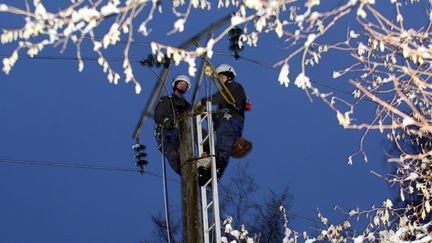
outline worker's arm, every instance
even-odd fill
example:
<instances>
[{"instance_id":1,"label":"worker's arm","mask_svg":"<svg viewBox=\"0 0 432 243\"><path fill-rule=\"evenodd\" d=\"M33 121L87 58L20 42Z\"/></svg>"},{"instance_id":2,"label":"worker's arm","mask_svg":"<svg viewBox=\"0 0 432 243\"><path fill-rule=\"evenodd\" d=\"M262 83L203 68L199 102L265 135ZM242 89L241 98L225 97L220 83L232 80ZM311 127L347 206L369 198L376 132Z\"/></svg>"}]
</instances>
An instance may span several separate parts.
<instances>
[{"instance_id":1,"label":"worker's arm","mask_svg":"<svg viewBox=\"0 0 432 243\"><path fill-rule=\"evenodd\" d=\"M237 82L233 82L233 83L227 85L227 87L233 96L237 107L243 103L246 99L246 95L244 90L242 86L238 83ZM220 93L220 92L215 93L215 94L208 98L208 100L211 100L214 105L223 105L227 107L229 107L228 103ZM206 106L205 105L207 99L205 98L200 101L202 105Z\"/></svg>"},{"instance_id":2,"label":"worker's arm","mask_svg":"<svg viewBox=\"0 0 432 243\"><path fill-rule=\"evenodd\" d=\"M239 107L241 106L245 106L245 103L247 98L243 87L239 83L235 83L235 86L231 92L236 102L237 107L241 109L244 109L244 107Z\"/></svg>"},{"instance_id":3,"label":"worker's arm","mask_svg":"<svg viewBox=\"0 0 432 243\"><path fill-rule=\"evenodd\" d=\"M212 101L213 105L219 104L223 104L225 101L221 94L219 93L221 92L218 92L214 94L210 97L204 98L199 102L205 107L206 106L206 102L207 100Z\"/></svg>"}]
</instances>

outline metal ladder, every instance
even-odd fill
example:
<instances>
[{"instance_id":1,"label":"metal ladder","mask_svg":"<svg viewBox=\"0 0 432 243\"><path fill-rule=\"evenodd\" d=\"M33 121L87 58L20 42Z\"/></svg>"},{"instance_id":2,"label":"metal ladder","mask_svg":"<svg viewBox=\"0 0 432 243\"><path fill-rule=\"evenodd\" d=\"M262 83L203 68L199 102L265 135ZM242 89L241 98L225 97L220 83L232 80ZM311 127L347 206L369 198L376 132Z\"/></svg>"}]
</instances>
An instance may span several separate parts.
<instances>
[{"instance_id":1,"label":"metal ladder","mask_svg":"<svg viewBox=\"0 0 432 243\"><path fill-rule=\"evenodd\" d=\"M204 115L197 115L196 120L197 137L198 151L198 157L204 152L203 145L207 140L209 144L211 163L211 179L205 183L205 185L201 187L201 200L203 225L204 243L210 243L210 232L213 230L216 243L221 243L221 228L219 206L218 187L217 182L216 159L215 153L214 134L212 115L212 104L209 100L206 103L207 112L204 113ZM208 132L207 136L203 138L202 127L204 121L207 121ZM207 190L208 186L211 190L212 196L212 200L208 203L207 194ZM211 208L212 210L212 220L209 226L209 220L208 213Z\"/></svg>"}]
</instances>

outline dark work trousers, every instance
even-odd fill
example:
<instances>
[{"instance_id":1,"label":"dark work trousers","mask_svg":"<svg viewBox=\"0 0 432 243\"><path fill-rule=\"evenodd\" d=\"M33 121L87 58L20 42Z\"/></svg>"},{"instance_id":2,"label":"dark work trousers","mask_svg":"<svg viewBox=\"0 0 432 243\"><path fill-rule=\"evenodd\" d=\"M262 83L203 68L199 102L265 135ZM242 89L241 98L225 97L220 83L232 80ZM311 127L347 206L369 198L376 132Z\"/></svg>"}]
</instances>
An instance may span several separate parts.
<instances>
[{"instance_id":1,"label":"dark work trousers","mask_svg":"<svg viewBox=\"0 0 432 243\"><path fill-rule=\"evenodd\" d=\"M179 137L179 133L177 129L167 129L157 125L154 130L154 134L158 144L158 148L162 153L162 142L164 142L164 148L165 152L164 153L169 162L171 166L177 174L181 175L180 147ZM208 140L204 144L204 151L209 153ZM207 137L207 132L204 128L202 131L203 137ZM194 131L195 139L196 137L196 125ZM164 141L162 141L162 133L164 136Z\"/></svg>"},{"instance_id":2,"label":"dark work trousers","mask_svg":"<svg viewBox=\"0 0 432 243\"><path fill-rule=\"evenodd\" d=\"M180 148L179 139L179 134L177 129L167 129L160 127L156 127L154 131L155 131L155 137L157 141L159 149L162 153L162 147L165 147L164 148L164 153L169 162L170 165L177 174L181 175L180 159L179 146ZM163 146L162 145L163 142Z\"/></svg>"},{"instance_id":3,"label":"dark work trousers","mask_svg":"<svg viewBox=\"0 0 432 243\"><path fill-rule=\"evenodd\" d=\"M242 134L243 124L237 119L233 117L229 117L228 120L225 116L225 118L220 118L215 121L216 122L215 126L216 132L216 162L218 170L218 177L221 177L228 164L232 149L235 142L240 138Z\"/></svg>"}]
</instances>

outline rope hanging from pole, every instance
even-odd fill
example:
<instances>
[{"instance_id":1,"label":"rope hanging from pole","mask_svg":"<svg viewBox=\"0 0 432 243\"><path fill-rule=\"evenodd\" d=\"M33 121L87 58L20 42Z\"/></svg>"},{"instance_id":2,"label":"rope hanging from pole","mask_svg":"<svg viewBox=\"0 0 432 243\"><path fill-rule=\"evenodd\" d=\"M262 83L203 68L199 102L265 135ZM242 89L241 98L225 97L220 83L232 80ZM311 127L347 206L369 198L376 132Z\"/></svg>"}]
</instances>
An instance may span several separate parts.
<instances>
[{"instance_id":1,"label":"rope hanging from pole","mask_svg":"<svg viewBox=\"0 0 432 243\"><path fill-rule=\"evenodd\" d=\"M163 182L163 189L164 197L165 217L166 223L167 237L168 243L171 243L170 220L169 206L168 195L167 181L166 172L166 164L165 147L165 143L164 132L162 128L161 130L161 138L162 144L161 142L162 148L162 162Z\"/></svg>"}]
</instances>

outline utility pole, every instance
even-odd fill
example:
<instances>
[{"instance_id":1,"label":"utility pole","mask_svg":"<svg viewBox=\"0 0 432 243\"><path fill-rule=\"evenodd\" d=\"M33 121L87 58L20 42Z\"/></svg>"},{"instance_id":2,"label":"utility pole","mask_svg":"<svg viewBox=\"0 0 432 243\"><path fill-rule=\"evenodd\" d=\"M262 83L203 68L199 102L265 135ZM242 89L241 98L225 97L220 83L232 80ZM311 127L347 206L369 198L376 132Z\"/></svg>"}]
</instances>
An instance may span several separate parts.
<instances>
[{"instance_id":1,"label":"utility pole","mask_svg":"<svg viewBox=\"0 0 432 243\"><path fill-rule=\"evenodd\" d=\"M192 131L193 120L190 113L186 112L180 116L178 120L180 147L181 173L182 202L183 222L183 242L190 242L197 243L202 242L203 237L201 212L200 203L200 195L197 178L197 166L196 159L193 152L193 129Z\"/></svg>"}]
</instances>

